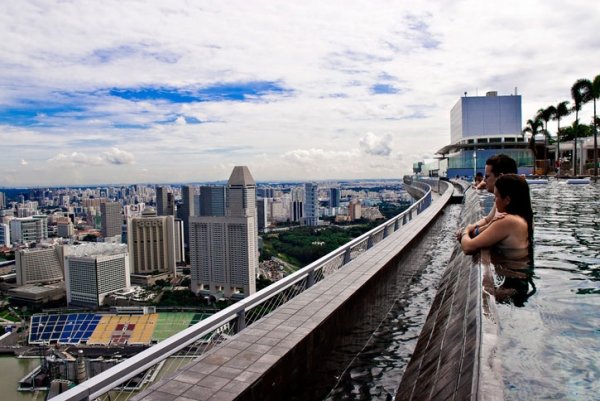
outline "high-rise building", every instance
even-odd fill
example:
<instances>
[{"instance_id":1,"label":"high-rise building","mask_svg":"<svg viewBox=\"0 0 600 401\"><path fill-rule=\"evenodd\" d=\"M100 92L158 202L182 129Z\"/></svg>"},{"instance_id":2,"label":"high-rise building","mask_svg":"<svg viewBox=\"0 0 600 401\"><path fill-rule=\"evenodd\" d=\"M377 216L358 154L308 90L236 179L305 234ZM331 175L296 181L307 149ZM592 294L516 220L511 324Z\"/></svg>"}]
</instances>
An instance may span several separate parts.
<instances>
[{"instance_id":1,"label":"high-rise building","mask_svg":"<svg viewBox=\"0 0 600 401\"><path fill-rule=\"evenodd\" d=\"M195 215L195 205L194 201L195 193L195 187L184 185L186 186L182 186L181 192L182 196L182 206L180 212L180 216L183 221L183 225L185 244L189 244L189 218Z\"/></svg>"},{"instance_id":2,"label":"high-rise building","mask_svg":"<svg viewBox=\"0 0 600 401\"><path fill-rule=\"evenodd\" d=\"M57 223L57 233L59 237L66 238L71 238L74 234L74 227L73 223L69 220L66 222L61 222Z\"/></svg>"},{"instance_id":3,"label":"high-rise building","mask_svg":"<svg viewBox=\"0 0 600 401\"><path fill-rule=\"evenodd\" d=\"M518 95L499 95L494 91L490 91L484 96L465 96L460 98L451 110L451 143L435 153L442 155L439 165L439 171L426 171L430 174L436 173L440 175L449 177L462 176L474 176L478 172L484 172L486 160L493 155L502 153L514 159L517 163L520 174L532 174L534 161L532 151L522 135L522 113L521 108L522 98Z\"/></svg>"},{"instance_id":4,"label":"high-rise building","mask_svg":"<svg viewBox=\"0 0 600 401\"><path fill-rule=\"evenodd\" d=\"M176 262L175 253L175 231L174 218L171 216L153 216L151 212L151 208L146 208L142 217L136 217L128 220L128 244L131 273L136 274L169 273L175 275Z\"/></svg>"},{"instance_id":5,"label":"high-rise building","mask_svg":"<svg viewBox=\"0 0 600 401\"><path fill-rule=\"evenodd\" d=\"M5 209L6 207L6 198L5 193L1 192L0 193L0 209Z\"/></svg>"},{"instance_id":6,"label":"high-rise building","mask_svg":"<svg viewBox=\"0 0 600 401\"><path fill-rule=\"evenodd\" d=\"M292 188L290 193L291 197L290 210L290 221L295 222L302 222L304 215L304 190L301 186L296 188Z\"/></svg>"},{"instance_id":7,"label":"high-rise building","mask_svg":"<svg viewBox=\"0 0 600 401\"><path fill-rule=\"evenodd\" d=\"M101 218L102 236L106 238L109 237L120 236L122 232L122 225L123 221L121 204L117 202L107 202L100 205Z\"/></svg>"},{"instance_id":8,"label":"high-rise building","mask_svg":"<svg viewBox=\"0 0 600 401\"><path fill-rule=\"evenodd\" d=\"M197 293L210 294L227 297L241 297L250 295L256 291L256 273L258 265L257 240L256 193L256 184L247 166L235 166L227 184L226 205L225 216L206 216L192 217L190 225L190 248L192 279L192 290Z\"/></svg>"},{"instance_id":9,"label":"high-rise building","mask_svg":"<svg viewBox=\"0 0 600 401\"><path fill-rule=\"evenodd\" d=\"M119 244L95 243L88 243L70 247L65 252L65 277L67 293L67 301L69 305L96 307L103 305L105 297L112 292L130 288L130 281L129 260L126 246Z\"/></svg>"},{"instance_id":10,"label":"high-rise building","mask_svg":"<svg viewBox=\"0 0 600 401\"><path fill-rule=\"evenodd\" d=\"M335 187L331 187L329 191L329 207L332 208L336 208L340 207L340 189Z\"/></svg>"},{"instance_id":11,"label":"high-rise building","mask_svg":"<svg viewBox=\"0 0 600 401\"><path fill-rule=\"evenodd\" d=\"M268 223L268 217L269 204L270 198L257 198L257 216L258 232L263 232L267 231Z\"/></svg>"},{"instance_id":12,"label":"high-rise building","mask_svg":"<svg viewBox=\"0 0 600 401\"><path fill-rule=\"evenodd\" d=\"M165 215L175 216L176 212L175 199L175 194L171 192L170 192L168 193L167 194L167 205Z\"/></svg>"},{"instance_id":13,"label":"high-rise building","mask_svg":"<svg viewBox=\"0 0 600 401\"><path fill-rule=\"evenodd\" d=\"M11 244L10 229L8 224L0 223L0 247L5 246L10 246Z\"/></svg>"},{"instance_id":14,"label":"high-rise building","mask_svg":"<svg viewBox=\"0 0 600 401\"><path fill-rule=\"evenodd\" d=\"M316 183L305 183L304 188L305 199L304 204L304 215L302 220L304 225L309 226L318 226L318 213L319 209L318 192L318 187Z\"/></svg>"},{"instance_id":15,"label":"high-rise building","mask_svg":"<svg viewBox=\"0 0 600 401\"><path fill-rule=\"evenodd\" d=\"M15 255L16 263L16 276L17 285L21 286L29 284L48 283L63 280L63 258L61 245L47 248L35 248L25 249L17 251Z\"/></svg>"},{"instance_id":16,"label":"high-rise building","mask_svg":"<svg viewBox=\"0 0 600 401\"><path fill-rule=\"evenodd\" d=\"M48 238L48 231L47 216L43 215L36 215L31 217L21 218L15 218L10 221L10 236L12 243L23 243L38 242Z\"/></svg>"},{"instance_id":17,"label":"high-rise building","mask_svg":"<svg viewBox=\"0 0 600 401\"><path fill-rule=\"evenodd\" d=\"M197 214L199 216L225 216L226 202L226 186L200 186L200 208Z\"/></svg>"},{"instance_id":18,"label":"high-rise building","mask_svg":"<svg viewBox=\"0 0 600 401\"><path fill-rule=\"evenodd\" d=\"M174 220L174 231L175 253L175 257L176 263L180 263L185 262L185 257L184 234L184 225L183 220L176 218Z\"/></svg>"},{"instance_id":19,"label":"high-rise building","mask_svg":"<svg viewBox=\"0 0 600 401\"><path fill-rule=\"evenodd\" d=\"M167 192L167 188L162 186L157 186L156 189L156 211L157 215L162 216L167 215L168 197Z\"/></svg>"},{"instance_id":20,"label":"high-rise building","mask_svg":"<svg viewBox=\"0 0 600 401\"><path fill-rule=\"evenodd\" d=\"M360 200L356 199L354 199L349 203L348 208L348 212L349 218L352 222L353 221L361 219L362 215L362 209Z\"/></svg>"}]
</instances>

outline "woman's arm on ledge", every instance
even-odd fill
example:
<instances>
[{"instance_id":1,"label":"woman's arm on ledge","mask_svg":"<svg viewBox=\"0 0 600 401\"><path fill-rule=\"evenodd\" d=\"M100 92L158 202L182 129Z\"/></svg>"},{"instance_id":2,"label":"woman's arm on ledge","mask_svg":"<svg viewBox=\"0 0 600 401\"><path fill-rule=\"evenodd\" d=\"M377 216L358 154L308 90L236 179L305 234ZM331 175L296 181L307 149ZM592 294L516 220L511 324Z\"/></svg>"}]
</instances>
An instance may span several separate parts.
<instances>
[{"instance_id":1,"label":"woman's arm on ledge","mask_svg":"<svg viewBox=\"0 0 600 401\"><path fill-rule=\"evenodd\" d=\"M502 218L496 220L492 223L482 232L472 238L466 230L462 234L460 241L462 250L466 254L473 254L483 248L488 248L502 241L508 237L512 228L511 220Z\"/></svg>"}]
</instances>

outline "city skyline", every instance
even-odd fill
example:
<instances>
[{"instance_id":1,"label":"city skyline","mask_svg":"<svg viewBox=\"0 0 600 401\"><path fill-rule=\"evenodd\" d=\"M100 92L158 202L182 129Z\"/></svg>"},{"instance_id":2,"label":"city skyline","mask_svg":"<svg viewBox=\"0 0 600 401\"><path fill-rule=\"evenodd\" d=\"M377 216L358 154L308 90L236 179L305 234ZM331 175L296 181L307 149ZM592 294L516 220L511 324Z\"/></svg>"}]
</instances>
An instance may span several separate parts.
<instances>
[{"instance_id":1,"label":"city skyline","mask_svg":"<svg viewBox=\"0 0 600 401\"><path fill-rule=\"evenodd\" d=\"M539 108L570 99L570 86L579 78L593 78L598 72L591 61L600 55L600 46L594 29L600 20L600 4L578 1L568 4L537 1L484 4L474 1L407 4L380 2L359 4L335 3L286 4L234 2L223 4L148 3L135 5L115 1L98 4L22 2L2 4L0 68L0 186L68 186L108 184L209 182L224 179L235 165L248 165L258 181L303 181L356 178L397 178L410 171L413 162L427 158L450 141L450 108L465 91L470 97L494 90L507 96L517 89L523 97L523 120L530 118ZM591 105L584 105L581 122L590 122ZM568 116L562 124L570 123L575 116Z\"/></svg>"}]
</instances>

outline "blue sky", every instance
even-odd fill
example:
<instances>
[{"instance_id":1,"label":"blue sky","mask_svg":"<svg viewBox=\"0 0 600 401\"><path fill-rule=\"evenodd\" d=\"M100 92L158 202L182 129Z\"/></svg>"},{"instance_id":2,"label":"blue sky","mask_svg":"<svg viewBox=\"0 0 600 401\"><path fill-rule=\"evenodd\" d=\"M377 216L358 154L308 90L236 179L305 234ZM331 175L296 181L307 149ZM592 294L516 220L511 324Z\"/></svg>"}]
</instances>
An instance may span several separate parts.
<instances>
[{"instance_id":1,"label":"blue sky","mask_svg":"<svg viewBox=\"0 0 600 401\"><path fill-rule=\"evenodd\" d=\"M487 90L523 94L523 119L529 118L537 109L569 99L569 88L576 79L600 74L596 60L600 55L600 39L595 32L600 22L600 4L577 0L567 6L558 1L507 1L500 5L477 1L404 2L400 1L275 3L271 1L191 2L180 1L131 3L114 0L94 3L23 1L0 4L0 186L25 185L87 185L99 183L190 182L226 179L234 165L247 164L257 180L290 180L398 177L410 171L413 162L432 155L449 141L449 110L463 93L483 95ZM583 118L589 118L591 107L584 107Z\"/></svg>"}]
</instances>

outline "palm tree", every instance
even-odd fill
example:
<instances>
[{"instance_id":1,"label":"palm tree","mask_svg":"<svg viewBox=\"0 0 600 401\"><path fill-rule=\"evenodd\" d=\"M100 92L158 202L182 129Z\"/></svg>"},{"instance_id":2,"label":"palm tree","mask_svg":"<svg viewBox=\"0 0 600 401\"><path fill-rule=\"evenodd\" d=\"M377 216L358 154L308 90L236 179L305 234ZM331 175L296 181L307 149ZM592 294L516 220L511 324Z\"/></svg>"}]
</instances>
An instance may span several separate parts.
<instances>
[{"instance_id":1,"label":"palm tree","mask_svg":"<svg viewBox=\"0 0 600 401\"><path fill-rule=\"evenodd\" d=\"M547 159L548 161L547 151L547 144L549 136L549 133L547 128L548 122L552 117L555 113L555 107L552 105L544 109L539 109L535 118L544 122L544 127L543 131L544 135L544 159L546 164L545 171L546 175L548 171L548 166Z\"/></svg>"},{"instance_id":2,"label":"palm tree","mask_svg":"<svg viewBox=\"0 0 600 401\"><path fill-rule=\"evenodd\" d=\"M597 131L598 121L596 111L596 101L600 96L600 75L597 75L591 83L590 91L589 95L593 101L593 109L594 117L593 121L594 127L594 175L597 180L598 172L598 156L597 135Z\"/></svg>"},{"instance_id":3,"label":"palm tree","mask_svg":"<svg viewBox=\"0 0 600 401\"><path fill-rule=\"evenodd\" d=\"M567 101L561 101L555 108L553 116L553 120L557 121L557 160L560 160L560 154L561 156L560 149L560 124L561 118L565 117L570 114L571 111L568 106L569 102Z\"/></svg>"},{"instance_id":4,"label":"palm tree","mask_svg":"<svg viewBox=\"0 0 600 401\"><path fill-rule=\"evenodd\" d=\"M535 173L535 159L537 159L537 150L535 144L535 136L540 133L543 128L543 121L536 117L535 118L527 120L526 125L522 132L523 140L526 133L531 133L531 137L529 145L533 152L534 156L534 175Z\"/></svg>"},{"instance_id":5,"label":"palm tree","mask_svg":"<svg viewBox=\"0 0 600 401\"><path fill-rule=\"evenodd\" d=\"M571 89L571 95L575 103L573 109L576 113L575 124L577 127L579 123L578 118L578 114L583 104L590 100L589 97L590 90L592 83L587 79L579 79L574 84ZM573 169L574 175L577 175L577 134L578 128L575 128L574 148L573 153Z\"/></svg>"}]
</instances>

